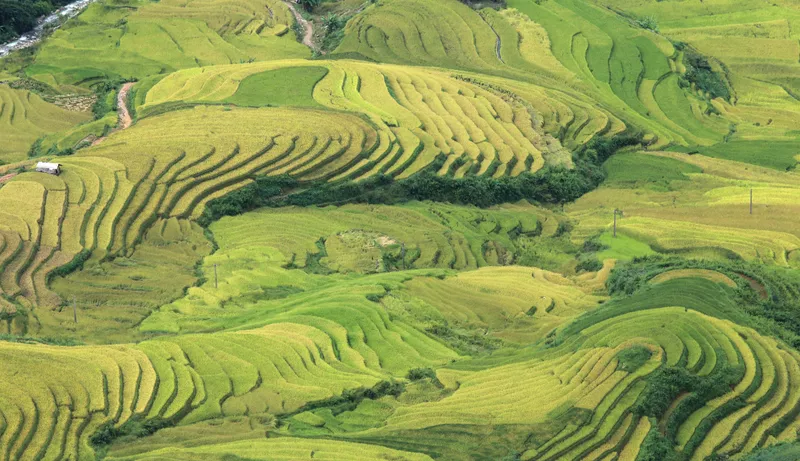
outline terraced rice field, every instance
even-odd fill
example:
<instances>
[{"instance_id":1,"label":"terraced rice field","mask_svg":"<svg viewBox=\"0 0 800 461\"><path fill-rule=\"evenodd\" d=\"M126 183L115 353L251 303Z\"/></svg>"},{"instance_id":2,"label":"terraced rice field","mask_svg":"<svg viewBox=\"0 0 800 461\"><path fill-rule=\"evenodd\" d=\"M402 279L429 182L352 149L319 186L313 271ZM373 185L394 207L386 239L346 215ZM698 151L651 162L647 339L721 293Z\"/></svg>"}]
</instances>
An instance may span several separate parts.
<instances>
[{"instance_id":1,"label":"terraced rice field","mask_svg":"<svg viewBox=\"0 0 800 461\"><path fill-rule=\"evenodd\" d=\"M378 126L383 138L381 147L372 156L375 160L366 159L357 166L363 170L361 177L379 172L405 177L418 171L440 154L448 156L442 171L446 171L459 158L463 164L454 174L458 177L468 174L516 175L524 171L538 171L549 159L552 164L570 164L569 155L555 137L563 124L562 117L589 117L593 120L572 134L569 144L588 139L611 124L619 123L605 114L563 94L555 94L543 88L530 85L521 87L519 94L498 91L491 80L467 80L442 73L419 73L407 68L391 66L375 66L349 61L314 63L312 69L324 66L328 73L306 89L320 106L335 110L363 114ZM174 73L150 89L140 110L144 114L170 104L185 103L216 103L234 100L242 89L237 83L278 69L310 67L311 63L302 61L286 61L233 66L222 66ZM558 107L545 99L549 97L566 100L567 105Z\"/></svg>"},{"instance_id":2,"label":"terraced rice field","mask_svg":"<svg viewBox=\"0 0 800 461\"><path fill-rule=\"evenodd\" d=\"M47 287L48 273L86 251L91 251L93 260L98 261L119 256L128 256L151 230L166 218L190 219L199 215L207 201L244 185L255 174L279 174L287 172L310 179L333 177L353 168L362 156L362 149L380 145L379 135L365 122L348 114L335 121L316 111L305 112L305 127L314 127L319 136L303 136L309 129L287 120L288 112L280 109L227 112L219 108L201 108L179 115L175 120L186 128L177 130L174 122L154 119L142 122L136 129L120 133L125 135L62 161L64 173L57 178L34 173L21 174L6 182L0 192L4 212L3 233L14 246L8 245L3 254L2 292L27 307L57 308L63 300ZM152 142L148 150L142 151L136 143L142 130ZM259 121L250 131L237 132L237 128L248 125L248 120ZM318 130L325 126L331 127L327 135ZM271 133L261 129L263 123L269 124ZM120 154L126 144L130 149L128 154ZM183 222L184 230L197 225ZM341 136L339 129L350 131L349 135ZM65 313L59 322L69 321ZM216 129L209 124L213 119Z\"/></svg>"},{"instance_id":3,"label":"terraced rice field","mask_svg":"<svg viewBox=\"0 0 800 461\"><path fill-rule=\"evenodd\" d=\"M0 88L0 460L537 460L674 461L795 459L800 423L800 174L797 10L789 1L758 5L751 1L511 0L501 4L419 0L329 1L316 6L271 0L97 0L35 47L0 60L0 78L28 90ZM94 107L71 112L44 101L89 98L101 96ZM39 160L61 163L59 176L33 171ZM118 112L130 114L132 124L116 127ZM125 85L127 95L104 90Z\"/></svg>"},{"instance_id":4,"label":"terraced rice field","mask_svg":"<svg viewBox=\"0 0 800 461\"><path fill-rule=\"evenodd\" d=\"M16 90L4 85L0 85L0 137L3 141L0 150L0 161L7 163L17 162L26 158L26 153L35 140L41 136L66 129L89 118L86 114L68 111L46 102L36 94L23 90Z\"/></svg>"},{"instance_id":5,"label":"terraced rice field","mask_svg":"<svg viewBox=\"0 0 800 461\"><path fill-rule=\"evenodd\" d=\"M108 77L142 78L188 67L245 62L252 60L266 60L287 57L309 57L308 50L294 41L293 33L289 28L294 20L286 5L279 1L208 1L204 0L188 2L169 1L156 3L134 0L107 5L98 3L91 5L70 27L59 30L44 45L37 57L36 64L27 70L28 75L53 86L82 84Z\"/></svg>"},{"instance_id":6,"label":"terraced rice field","mask_svg":"<svg viewBox=\"0 0 800 461\"><path fill-rule=\"evenodd\" d=\"M661 252L685 254L696 257L722 257L762 262L769 265L794 266L797 261L797 245L798 227L795 220L797 203L794 199L799 182L796 173L778 173L769 168L757 167L736 161L676 153L653 153L656 157L678 160L684 165L700 167L702 172L683 174L685 179L669 180L653 177L651 181L661 183L647 194L647 200L641 200L642 194L624 183L611 184L582 198L573 208L574 215L580 217L583 235L609 230L613 225L613 212L599 204L610 203L623 210L624 216L618 220L617 228L619 233ZM753 213L749 213L751 189L753 194ZM671 175L665 167L664 174ZM673 168L684 168L676 164Z\"/></svg>"}]
</instances>

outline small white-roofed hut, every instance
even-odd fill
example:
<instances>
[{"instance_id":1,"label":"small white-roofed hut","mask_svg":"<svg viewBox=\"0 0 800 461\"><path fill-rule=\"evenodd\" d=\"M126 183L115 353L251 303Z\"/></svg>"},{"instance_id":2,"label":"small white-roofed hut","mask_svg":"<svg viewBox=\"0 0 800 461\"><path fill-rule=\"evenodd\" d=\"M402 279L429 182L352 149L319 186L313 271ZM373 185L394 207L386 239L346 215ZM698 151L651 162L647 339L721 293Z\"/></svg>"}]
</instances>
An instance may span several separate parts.
<instances>
[{"instance_id":1,"label":"small white-roofed hut","mask_svg":"<svg viewBox=\"0 0 800 461\"><path fill-rule=\"evenodd\" d=\"M61 172L61 165L58 163L38 162L36 166L35 171L54 175L59 175Z\"/></svg>"}]
</instances>

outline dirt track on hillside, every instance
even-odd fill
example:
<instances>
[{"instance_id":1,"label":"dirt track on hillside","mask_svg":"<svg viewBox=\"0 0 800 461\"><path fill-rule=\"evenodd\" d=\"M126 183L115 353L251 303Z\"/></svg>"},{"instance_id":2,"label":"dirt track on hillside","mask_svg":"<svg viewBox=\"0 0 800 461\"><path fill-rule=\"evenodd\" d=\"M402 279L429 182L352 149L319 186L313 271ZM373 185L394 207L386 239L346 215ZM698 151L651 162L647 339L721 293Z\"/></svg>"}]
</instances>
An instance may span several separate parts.
<instances>
[{"instance_id":1,"label":"dirt track on hillside","mask_svg":"<svg viewBox=\"0 0 800 461\"><path fill-rule=\"evenodd\" d=\"M127 97L130 90L134 84L134 82L128 82L123 85L117 97L117 101L119 118L119 122L118 129L126 129L132 125L132 119L127 104Z\"/></svg>"},{"instance_id":2,"label":"dirt track on hillside","mask_svg":"<svg viewBox=\"0 0 800 461\"><path fill-rule=\"evenodd\" d=\"M301 14L296 9L294 4L290 2L284 2L289 8L292 12L296 20L304 29L304 36L302 42L304 44L313 50L318 52L318 49L313 41L313 24L303 18Z\"/></svg>"},{"instance_id":3,"label":"dirt track on hillside","mask_svg":"<svg viewBox=\"0 0 800 461\"><path fill-rule=\"evenodd\" d=\"M136 82L128 82L122 86L117 96L118 125L112 132L127 129L132 125L132 119L127 104L127 98L130 90L135 83ZM107 136L98 138L92 142L93 146L102 142Z\"/></svg>"}]
</instances>

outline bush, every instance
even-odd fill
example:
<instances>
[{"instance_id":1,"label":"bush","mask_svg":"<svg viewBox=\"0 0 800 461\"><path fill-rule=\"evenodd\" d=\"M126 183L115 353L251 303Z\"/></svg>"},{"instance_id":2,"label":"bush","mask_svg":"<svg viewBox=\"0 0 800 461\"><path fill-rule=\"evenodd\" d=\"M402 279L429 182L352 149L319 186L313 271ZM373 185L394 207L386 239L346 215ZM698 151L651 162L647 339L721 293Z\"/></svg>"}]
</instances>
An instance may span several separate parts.
<instances>
[{"instance_id":1,"label":"bush","mask_svg":"<svg viewBox=\"0 0 800 461\"><path fill-rule=\"evenodd\" d=\"M24 336L9 334L0 334L0 341L29 344L42 344L60 346L78 346L85 344L72 338L52 337L38 337ZM23 316L27 313L23 310L18 310ZM0 314L0 320L4 319L2 314Z\"/></svg>"},{"instance_id":2,"label":"bush","mask_svg":"<svg viewBox=\"0 0 800 461\"><path fill-rule=\"evenodd\" d=\"M144 420L140 417L134 417L117 428L113 422L103 425L91 436L90 441L93 446L100 448L110 445L113 442L120 439L132 439L145 437L153 434L157 431L164 428L174 426L175 423L169 420L156 419L150 420Z\"/></svg>"},{"instance_id":3,"label":"bush","mask_svg":"<svg viewBox=\"0 0 800 461\"><path fill-rule=\"evenodd\" d=\"M603 263L594 257L590 255L591 256L584 257L580 259L576 267L576 271L581 272L594 272L598 271L603 268Z\"/></svg>"},{"instance_id":4,"label":"bush","mask_svg":"<svg viewBox=\"0 0 800 461\"><path fill-rule=\"evenodd\" d=\"M684 64L686 68L686 72L681 78L681 82L682 86L687 87L693 84L700 90L709 94L710 98L722 98L729 101L731 96L730 90L724 78L718 73L714 71L707 58L686 44L682 44L682 49L684 52Z\"/></svg>"},{"instance_id":5,"label":"bush","mask_svg":"<svg viewBox=\"0 0 800 461\"><path fill-rule=\"evenodd\" d=\"M742 365L732 366L722 359L711 375L701 377L693 374L681 367L661 367L649 376L647 380L647 387L632 409L635 414L661 419L672 402L682 393L689 393L671 413L666 423L666 435L669 440L673 440L681 423L710 400L730 392L732 386L741 380L744 374L744 369Z\"/></svg>"},{"instance_id":6,"label":"bush","mask_svg":"<svg viewBox=\"0 0 800 461\"><path fill-rule=\"evenodd\" d=\"M658 32L659 28L657 20L654 16L649 16L641 18L636 20L636 24L640 27L644 29L650 30L654 32Z\"/></svg>"},{"instance_id":7,"label":"bush","mask_svg":"<svg viewBox=\"0 0 800 461\"><path fill-rule=\"evenodd\" d=\"M665 461L676 460L680 458L678 454L673 451L671 442L664 437L658 430L658 424L655 419L651 419L651 428L641 445L636 461Z\"/></svg>"},{"instance_id":8,"label":"bush","mask_svg":"<svg viewBox=\"0 0 800 461\"><path fill-rule=\"evenodd\" d=\"M321 46L321 50L327 52L335 50L344 38L344 27L348 21L353 16L345 16L334 13L331 13L321 19L325 27L325 35L322 40Z\"/></svg>"},{"instance_id":9,"label":"bush","mask_svg":"<svg viewBox=\"0 0 800 461\"><path fill-rule=\"evenodd\" d=\"M297 414L316 409L323 408L328 408L334 416L344 412L354 410L360 402L366 399L375 400L385 396L392 396L397 397L405 391L405 384L399 381L390 380L392 381L383 380L378 382L371 388L365 388L347 389L339 396L335 396L328 399L310 402L294 412L286 416L287 418Z\"/></svg>"},{"instance_id":10,"label":"bush","mask_svg":"<svg viewBox=\"0 0 800 461\"><path fill-rule=\"evenodd\" d=\"M91 256L91 250L84 250L79 253L68 263L55 269L48 274L47 275L47 283L49 284L53 277L64 277L77 270L82 270L85 263Z\"/></svg>"},{"instance_id":11,"label":"bush","mask_svg":"<svg viewBox=\"0 0 800 461\"><path fill-rule=\"evenodd\" d=\"M430 379L432 380L437 379L436 374L434 370L430 368L415 368L410 370L406 376L408 380L413 381L418 381L424 379Z\"/></svg>"},{"instance_id":12,"label":"bush","mask_svg":"<svg viewBox=\"0 0 800 461\"><path fill-rule=\"evenodd\" d=\"M272 177L259 177L252 183L244 187L229 193L222 197L210 201L206 206L202 215L198 220L201 225L206 226L224 216L235 216L269 204L270 199L280 194L286 189L296 187L299 183L287 175Z\"/></svg>"},{"instance_id":13,"label":"bush","mask_svg":"<svg viewBox=\"0 0 800 461\"><path fill-rule=\"evenodd\" d=\"M628 347L616 355L619 363L618 369L630 373L635 371L638 369L648 361L652 355L651 350L643 346L636 345L638 346Z\"/></svg>"},{"instance_id":14,"label":"bush","mask_svg":"<svg viewBox=\"0 0 800 461\"><path fill-rule=\"evenodd\" d=\"M312 11L315 7L320 5L322 2L322 0L298 0L298 4L302 6L306 11Z\"/></svg>"},{"instance_id":15,"label":"bush","mask_svg":"<svg viewBox=\"0 0 800 461\"><path fill-rule=\"evenodd\" d=\"M92 88L95 93L97 99L92 107L92 110L95 120L100 120L111 111L116 110L116 92L126 80L122 79L104 79L92 85Z\"/></svg>"}]
</instances>

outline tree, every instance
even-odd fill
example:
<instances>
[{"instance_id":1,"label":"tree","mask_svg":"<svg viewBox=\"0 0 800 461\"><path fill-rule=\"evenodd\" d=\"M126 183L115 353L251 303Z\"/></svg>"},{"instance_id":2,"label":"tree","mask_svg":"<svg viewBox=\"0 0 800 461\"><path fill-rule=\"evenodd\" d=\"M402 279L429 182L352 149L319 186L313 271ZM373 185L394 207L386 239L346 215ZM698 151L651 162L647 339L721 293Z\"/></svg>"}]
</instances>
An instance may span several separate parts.
<instances>
[{"instance_id":1,"label":"tree","mask_svg":"<svg viewBox=\"0 0 800 461\"><path fill-rule=\"evenodd\" d=\"M306 11L311 11L317 6L321 4L321 0L297 0L297 3L303 7Z\"/></svg>"}]
</instances>

